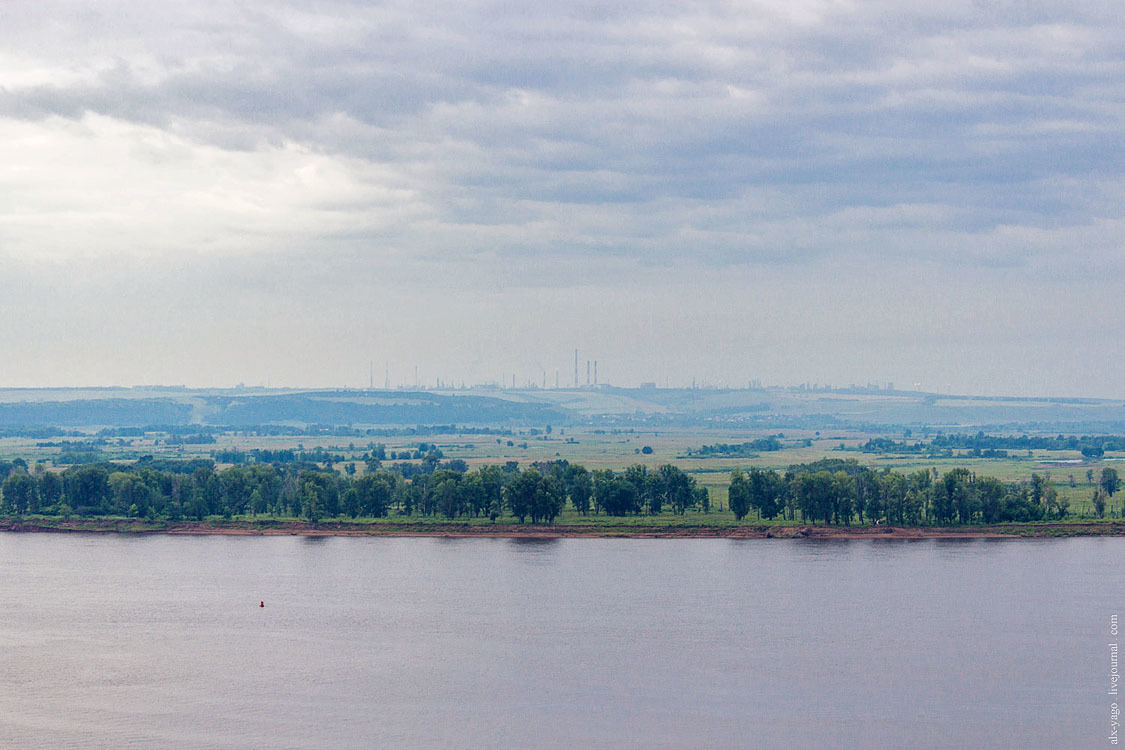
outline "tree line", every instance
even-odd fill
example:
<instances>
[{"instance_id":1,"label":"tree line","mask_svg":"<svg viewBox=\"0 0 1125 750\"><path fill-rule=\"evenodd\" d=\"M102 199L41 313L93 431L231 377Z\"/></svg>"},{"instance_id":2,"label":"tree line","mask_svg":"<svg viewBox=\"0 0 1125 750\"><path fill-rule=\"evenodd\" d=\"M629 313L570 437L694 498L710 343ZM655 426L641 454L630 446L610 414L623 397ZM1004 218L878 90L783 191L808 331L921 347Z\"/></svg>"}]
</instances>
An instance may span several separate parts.
<instances>
[{"instance_id":1,"label":"tree line","mask_svg":"<svg viewBox=\"0 0 1125 750\"><path fill-rule=\"evenodd\" d=\"M320 519L398 516L454 519L513 518L522 523L551 523L568 507L583 515L632 516L711 511L711 494L692 477L670 464L652 468L637 464L620 471L587 468L564 460L537 462L522 470L515 461L469 469L463 461L435 462L431 471L406 475L371 462L361 476L301 462L239 465L218 469L211 460L149 460L128 464L98 463L53 471L20 460L0 461L0 513L10 516L34 514L68 517L122 516L173 521L239 516ZM1071 508L1046 476L1033 473L1029 482L1004 482L959 468L940 474L934 469L907 473L863 467L853 460L828 459L789 467L785 472L759 468L732 471L728 494L729 508L740 522L752 514L759 518L842 525L888 522L901 525L956 525L1065 519ZM1100 517L1121 483L1115 468L1103 469L1091 503Z\"/></svg>"},{"instance_id":2,"label":"tree line","mask_svg":"<svg viewBox=\"0 0 1125 750\"><path fill-rule=\"evenodd\" d=\"M880 454L885 453L938 455L949 456L955 450L966 450L971 456L990 457L1006 457L1011 450L1077 451L1087 458L1101 457L1107 451L1125 450L1125 435L1068 436L988 435L981 431L974 435L964 434L936 435L928 442L916 442L898 441L888 438L871 438L859 448L862 452Z\"/></svg>"},{"instance_id":3,"label":"tree line","mask_svg":"<svg viewBox=\"0 0 1125 750\"><path fill-rule=\"evenodd\" d=\"M59 473L18 459L0 463L0 513L17 516L36 514L68 517L124 516L175 521L238 516L300 517L314 522L328 518L382 517L389 515L443 517L447 519L512 516L520 522L552 523L568 504L578 513L617 516L711 510L709 492L675 466L665 465L653 470L638 464L622 471L592 470L563 460L537 463L521 470L515 461L469 469L463 461L435 462L428 471L410 474L382 468L374 460L360 477L313 464L289 461L231 466L220 470L210 461L145 460L132 464L103 463L72 466Z\"/></svg>"},{"instance_id":4,"label":"tree line","mask_svg":"<svg viewBox=\"0 0 1125 750\"><path fill-rule=\"evenodd\" d=\"M877 470L861 466L857 462L832 459L791 467L783 473L773 470L754 469L732 472L728 496L729 507L739 521L753 512L761 519L781 518L830 525L843 525L886 522L904 525L966 525L1065 519L1071 513L1069 500L1060 495L1047 476L1033 473L1029 482L1007 483L993 477L979 476L965 468L956 468L942 474L926 469L906 474L887 469ZM1106 498L1111 498L1121 485L1115 468L1105 468L1091 502L1099 518L1105 514Z\"/></svg>"}]
</instances>

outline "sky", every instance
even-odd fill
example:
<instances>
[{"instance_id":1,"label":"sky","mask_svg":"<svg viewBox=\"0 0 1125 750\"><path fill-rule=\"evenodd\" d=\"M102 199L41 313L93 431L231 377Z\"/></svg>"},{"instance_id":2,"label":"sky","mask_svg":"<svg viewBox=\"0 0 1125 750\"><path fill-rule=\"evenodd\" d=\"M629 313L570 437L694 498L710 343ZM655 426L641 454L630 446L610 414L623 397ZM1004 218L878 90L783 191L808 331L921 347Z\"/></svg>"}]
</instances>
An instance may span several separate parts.
<instances>
[{"instance_id":1,"label":"sky","mask_svg":"<svg viewBox=\"0 0 1125 750\"><path fill-rule=\"evenodd\" d=\"M0 387L161 384L359 387L376 385L446 382L571 383L574 357L599 360L599 381L622 385L866 384L970 394L1125 397L1125 350L1119 325L1125 287L1125 16L1116 2L631 2L192 2L4 0L0 22Z\"/></svg>"}]
</instances>

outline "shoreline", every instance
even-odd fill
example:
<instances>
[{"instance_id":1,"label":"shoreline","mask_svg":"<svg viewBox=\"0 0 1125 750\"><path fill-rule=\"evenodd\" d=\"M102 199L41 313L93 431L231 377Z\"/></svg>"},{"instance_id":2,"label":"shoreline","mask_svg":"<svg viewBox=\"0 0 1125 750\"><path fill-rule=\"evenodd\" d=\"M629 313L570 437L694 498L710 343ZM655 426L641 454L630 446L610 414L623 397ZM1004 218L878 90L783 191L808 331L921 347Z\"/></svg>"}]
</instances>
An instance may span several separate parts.
<instances>
[{"instance_id":1,"label":"shoreline","mask_svg":"<svg viewBox=\"0 0 1125 750\"><path fill-rule=\"evenodd\" d=\"M747 539L969 539L1038 538L1072 536L1125 536L1125 522L1093 522L1006 524L961 527L728 525L584 525L476 524L429 522L390 522L368 523L330 522L314 524L298 521L209 521L153 522L125 519L2 519L0 523L0 533L104 533L186 535L349 537L507 538L522 539L594 538Z\"/></svg>"}]
</instances>

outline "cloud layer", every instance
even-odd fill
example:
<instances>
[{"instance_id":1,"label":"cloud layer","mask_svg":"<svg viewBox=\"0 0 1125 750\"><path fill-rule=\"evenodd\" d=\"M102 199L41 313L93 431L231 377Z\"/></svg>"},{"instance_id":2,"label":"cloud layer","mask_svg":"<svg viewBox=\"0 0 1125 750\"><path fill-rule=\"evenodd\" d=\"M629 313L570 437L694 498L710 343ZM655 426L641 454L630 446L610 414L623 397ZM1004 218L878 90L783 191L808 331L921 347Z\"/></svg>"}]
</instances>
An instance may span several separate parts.
<instances>
[{"instance_id":1,"label":"cloud layer","mask_svg":"<svg viewBox=\"0 0 1125 750\"><path fill-rule=\"evenodd\" d=\"M202 306L230 310L233 301L300 284L308 304L284 318L323 328L346 314L339 299L400 299L406 308L354 312L368 335L361 348L402 360L427 359L472 381L501 368L441 357L467 338L480 342L482 361L518 360L499 342L504 332L448 324L461 294L491 326L535 314L526 305L551 299L571 325L548 325L552 352L616 327L601 318L608 297L632 300L625 329L597 346L630 350L630 331L670 349L692 342L700 325L716 346L766 316L779 341L803 341L777 380L942 379L917 341L940 336L952 315L1004 350L1014 340L995 310L1024 310L1040 336L1024 343L1045 354L1064 348L1056 320L1080 325L1087 315L1023 305L1028 294L1045 294L1070 310L1088 300L1109 300L1123 276L1125 25L1114 3L954 2L911 9L899 3L804 2L570 3L554 8L523 2L293 2L264 5L217 2L161 7L132 2L10 2L4 6L5 45L0 55L0 255L34 286L56 284L59 325L80 315L70 302L98 271L76 279L67 269L117 269L104 283L125 286L134 308L152 307L158 289L194 278ZM1073 389L1070 377L1057 363L1032 382L982 369L951 368L966 389ZM858 299L846 351L867 351L853 363L845 356L832 310L811 316L793 309L805 290L825 285L832 300ZM439 328L432 350L385 333L412 328L409 307L427 299ZM735 383L762 373L751 357L726 354L706 377ZM621 379L641 379L661 366L649 347L637 346ZM228 383L255 368L235 355L199 378ZM288 369L279 359L268 365L280 378L333 382L333 371ZM23 384L46 376L33 366L0 367L0 383ZM743 296L779 302L781 309L747 311L710 304ZM100 379L131 382L126 367L93 361ZM1120 394L1124 377L1085 381L1085 390ZM175 379L176 360L161 346L154 375ZM937 312L937 319L913 314L920 293ZM644 320L663 319L668 309L682 311L645 335ZM973 294L933 294L952 280ZM672 380L690 380L693 368L668 366ZM125 323L107 312L101 326ZM899 357L872 358L889 346ZM8 331L14 343L33 334Z\"/></svg>"}]
</instances>

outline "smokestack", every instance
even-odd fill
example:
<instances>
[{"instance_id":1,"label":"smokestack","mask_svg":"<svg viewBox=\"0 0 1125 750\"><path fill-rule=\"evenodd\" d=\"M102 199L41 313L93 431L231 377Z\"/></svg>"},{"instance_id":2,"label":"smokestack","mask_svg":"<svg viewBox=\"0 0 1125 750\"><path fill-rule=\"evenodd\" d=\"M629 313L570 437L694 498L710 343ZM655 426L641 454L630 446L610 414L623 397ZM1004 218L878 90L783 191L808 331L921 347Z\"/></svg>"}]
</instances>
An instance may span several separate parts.
<instances>
[{"instance_id":1,"label":"smokestack","mask_svg":"<svg viewBox=\"0 0 1125 750\"><path fill-rule=\"evenodd\" d=\"M598 381L597 372L597 360L595 360L594 363L594 376L593 381L594 385L597 385Z\"/></svg>"},{"instance_id":2,"label":"smokestack","mask_svg":"<svg viewBox=\"0 0 1125 750\"><path fill-rule=\"evenodd\" d=\"M591 361L587 360L586 386L591 384Z\"/></svg>"},{"instance_id":3,"label":"smokestack","mask_svg":"<svg viewBox=\"0 0 1125 750\"><path fill-rule=\"evenodd\" d=\"M573 382L574 388L578 388L579 384L578 378L579 370L579 366L578 349L575 349L574 366L574 378Z\"/></svg>"}]
</instances>

